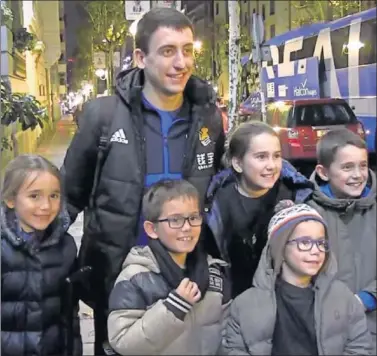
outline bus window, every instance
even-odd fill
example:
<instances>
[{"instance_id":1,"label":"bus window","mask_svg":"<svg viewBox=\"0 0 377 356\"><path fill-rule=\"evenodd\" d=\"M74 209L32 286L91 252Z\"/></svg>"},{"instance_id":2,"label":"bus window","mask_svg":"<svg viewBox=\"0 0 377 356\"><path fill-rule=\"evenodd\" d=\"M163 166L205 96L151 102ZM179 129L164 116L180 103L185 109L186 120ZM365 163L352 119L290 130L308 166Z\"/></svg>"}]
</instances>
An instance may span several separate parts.
<instances>
[{"instance_id":1,"label":"bus window","mask_svg":"<svg viewBox=\"0 0 377 356\"><path fill-rule=\"evenodd\" d=\"M361 26L360 37L360 41L363 45L359 51L359 66L363 65L374 64L376 63L376 54L377 56L376 49L376 19L372 19L362 23Z\"/></svg>"}]
</instances>

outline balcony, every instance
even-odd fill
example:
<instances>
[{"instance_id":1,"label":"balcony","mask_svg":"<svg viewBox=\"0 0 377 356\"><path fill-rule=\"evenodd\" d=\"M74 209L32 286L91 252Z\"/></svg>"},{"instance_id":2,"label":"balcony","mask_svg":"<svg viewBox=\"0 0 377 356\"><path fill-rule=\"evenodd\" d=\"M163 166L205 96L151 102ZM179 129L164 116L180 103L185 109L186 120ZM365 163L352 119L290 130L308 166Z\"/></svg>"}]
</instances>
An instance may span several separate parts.
<instances>
[{"instance_id":1,"label":"balcony","mask_svg":"<svg viewBox=\"0 0 377 356\"><path fill-rule=\"evenodd\" d=\"M61 73L66 73L67 71L67 64L62 62L59 62L58 67L58 72Z\"/></svg>"},{"instance_id":2,"label":"balcony","mask_svg":"<svg viewBox=\"0 0 377 356\"><path fill-rule=\"evenodd\" d=\"M17 77L22 79L26 79L26 60L25 56L20 53L19 51L15 49L13 53L13 75Z\"/></svg>"}]
</instances>

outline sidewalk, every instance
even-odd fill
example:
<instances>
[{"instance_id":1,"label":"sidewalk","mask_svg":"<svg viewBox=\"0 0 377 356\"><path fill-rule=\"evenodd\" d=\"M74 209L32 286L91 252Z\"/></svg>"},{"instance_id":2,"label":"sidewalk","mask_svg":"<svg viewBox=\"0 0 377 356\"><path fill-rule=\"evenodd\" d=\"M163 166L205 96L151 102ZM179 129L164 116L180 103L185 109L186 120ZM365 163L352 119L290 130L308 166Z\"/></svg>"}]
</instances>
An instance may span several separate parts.
<instances>
[{"instance_id":1,"label":"sidewalk","mask_svg":"<svg viewBox=\"0 0 377 356\"><path fill-rule=\"evenodd\" d=\"M71 116L66 116L57 123L57 127L55 135L48 141L43 142L37 149L37 153L47 158L60 168L62 166L66 151L76 130L76 126ZM94 355L94 327L93 323L92 310L82 302L80 302L81 333L83 342L83 355ZM83 215L80 214L73 225L70 227L69 232L74 238L78 248L80 247L83 227Z\"/></svg>"}]
</instances>

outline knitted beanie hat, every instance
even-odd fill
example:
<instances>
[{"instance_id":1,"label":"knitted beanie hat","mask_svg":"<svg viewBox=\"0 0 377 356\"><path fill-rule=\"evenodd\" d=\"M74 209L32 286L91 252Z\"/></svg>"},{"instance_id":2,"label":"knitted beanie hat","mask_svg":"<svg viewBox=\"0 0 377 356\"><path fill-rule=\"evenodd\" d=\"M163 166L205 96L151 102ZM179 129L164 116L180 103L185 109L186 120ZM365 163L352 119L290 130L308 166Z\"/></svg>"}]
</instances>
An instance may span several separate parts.
<instances>
[{"instance_id":1,"label":"knitted beanie hat","mask_svg":"<svg viewBox=\"0 0 377 356\"><path fill-rule=\"evenodd\" d=\"M326 223L322 217L317 211L306 204L299 204L290 206L279 211L271 218L268 228L268 236L271 256L274 263L274 268L276 272L280 271L281 264L283 260L285 246L291 234L296 226L300 223L306 221L317 221L323 224L327 236L327 227Z\"/></svg>"}]
</instances>

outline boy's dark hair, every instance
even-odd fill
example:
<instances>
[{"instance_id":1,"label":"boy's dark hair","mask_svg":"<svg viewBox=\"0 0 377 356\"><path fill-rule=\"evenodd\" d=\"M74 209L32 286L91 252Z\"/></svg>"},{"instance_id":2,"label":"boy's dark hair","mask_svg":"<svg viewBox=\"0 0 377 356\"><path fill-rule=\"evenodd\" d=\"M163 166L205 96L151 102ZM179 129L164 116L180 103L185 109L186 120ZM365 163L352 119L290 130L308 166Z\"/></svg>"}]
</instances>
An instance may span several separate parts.
<instances>
[{"instance_id":1,"label":"boy's dark hair","mask_svg":"<svg viewBox=\"0 0 377 356\"><path fill-rule=\"evenodd\" d=\"M135 48L139 48L141 50L147 55L149 51L149 44L151 37L158 28L164 27L171 28L177 30L182 30L188 28L194 33L193 25L189 18L181 12L175 9L171 8L162 8L156 7L145 13L138 23L135 38Z\"/></svg>"},{"instance_id":2,"label":"boy's dark hair","mask_svg":"<svg viewBox=\"0 0 377 356\"><path fill-rule=\"evenodd\" d=\"M250 143L250 139L261 134L267 133L278 138L279 140L279 136L273 128L267 124L262 122L254 121L241 124L234 132L231 136L229 144L228 153L228 158L231 159L234 157L237 158L242 159L248 150Z\"/></svg>"},{"instance_id":3,"label":"boy's dark hair","mask_svg":"<svg viewBox=\"0 0 377 356\"><path fill-rule=\"evenodd\" d=\"M361 149L367 149L365 141L357 134L353 132L346 128L341 128L343 129L329 131L321 137L317 144L316 150L317 154L317 158L318 164L322 165L327 168L334 162L336 154L339 149L343 148L348 145L354 146Z\"/></svg>"},{"instance_id":4,"label":"boy's dark hair","mask_svg":"<svg viewBox=\"0 0 377 356\"><path fill-rule=\"evenodd\" d=\"M143 215L145 220L153 222L157 221L160 217L162 212L163 206L165 203L175 199L184 198L195 199L199 202L199 194L196 188L192 184L187 181L183 180L177 180L165 179L161 180L154 184L148 189L143 198Z\"/></svg>"}]
</instances>

